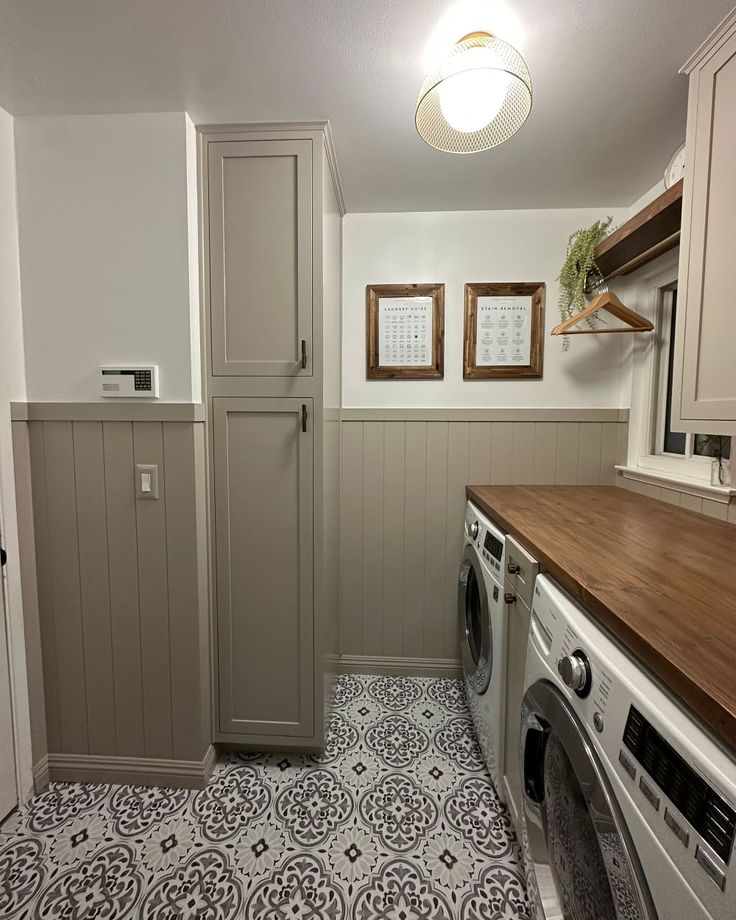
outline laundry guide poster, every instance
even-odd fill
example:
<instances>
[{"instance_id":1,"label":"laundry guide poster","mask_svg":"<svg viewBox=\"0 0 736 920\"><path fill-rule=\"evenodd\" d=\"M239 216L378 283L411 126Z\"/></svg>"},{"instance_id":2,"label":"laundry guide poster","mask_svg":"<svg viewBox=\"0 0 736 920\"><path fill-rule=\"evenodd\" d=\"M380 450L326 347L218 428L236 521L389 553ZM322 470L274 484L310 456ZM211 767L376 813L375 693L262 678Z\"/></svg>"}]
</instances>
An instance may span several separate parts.
<instances>
[{"instance_id":1,"label":"laundry guide poster","mask_svg":"<svg viewBox=\"0 0 736 920\"><path fill-rule=\"evenodd\" d=\"M387 367L428 366L433 363L432 341L433 307L432 297L382 298L378 301L379 335L379 365Z\"/></svg>"}]
</instances>

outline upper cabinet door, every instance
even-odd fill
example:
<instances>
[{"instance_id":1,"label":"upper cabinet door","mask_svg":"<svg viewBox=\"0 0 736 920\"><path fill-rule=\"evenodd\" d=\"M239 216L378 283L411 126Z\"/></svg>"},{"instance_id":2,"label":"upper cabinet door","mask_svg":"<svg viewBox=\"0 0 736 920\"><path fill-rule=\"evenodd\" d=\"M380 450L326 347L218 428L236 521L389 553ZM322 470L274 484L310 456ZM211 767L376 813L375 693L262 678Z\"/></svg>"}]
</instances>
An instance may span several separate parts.
<instances>
[{"instance_id":1,"label":"upper cabinet door","mask_svg":"<svg viewBox=\"0 0 736 920\"><path fill-rule=\"evenodd\" d=\"M312 330L312 146L310 140L207 141L209 289L213 376L312 376L311 350Z\"/></svg>"},{"instance_id":2,"label":"upper cabinet door","mask_svg":"<svg viewBox=\"0 0 736 920\"><path fill-rule=\"evenodd\" d=\"M731 14L731 22L725 21L685 68L690 71L687 140L688 161L686 172L681 246L674 404L674 413L679 419L678 430L736 435L736 312L734 308L733 273L736 235L734 224L736 208L736 17Z\"/></svg>"}]
</instances>

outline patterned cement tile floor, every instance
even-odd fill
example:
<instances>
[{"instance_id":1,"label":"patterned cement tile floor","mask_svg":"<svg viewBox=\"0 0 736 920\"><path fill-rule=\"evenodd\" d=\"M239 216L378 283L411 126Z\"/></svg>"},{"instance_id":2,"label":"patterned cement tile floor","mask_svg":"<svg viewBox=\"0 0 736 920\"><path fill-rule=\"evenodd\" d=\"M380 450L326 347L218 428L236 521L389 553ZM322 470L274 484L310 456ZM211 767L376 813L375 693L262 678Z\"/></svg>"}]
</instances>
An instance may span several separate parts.
<instances>
[{"instance_id":1,"label":"patterned cement tile floor","mask_svg":"<svg viewBox=\"0 0 736 920\"><path fill-rule=\"evenodd\" d=\"M508 816L491 783L473 734L461 681L345 676L340 679L326 752L321 756L242 753L225 755L207 788L200 792L125 786L56 784L0 827L0 917L78 920L140 918L151 920L525 920L528 916L520 854Z\"/></svg>"}]
</instances>

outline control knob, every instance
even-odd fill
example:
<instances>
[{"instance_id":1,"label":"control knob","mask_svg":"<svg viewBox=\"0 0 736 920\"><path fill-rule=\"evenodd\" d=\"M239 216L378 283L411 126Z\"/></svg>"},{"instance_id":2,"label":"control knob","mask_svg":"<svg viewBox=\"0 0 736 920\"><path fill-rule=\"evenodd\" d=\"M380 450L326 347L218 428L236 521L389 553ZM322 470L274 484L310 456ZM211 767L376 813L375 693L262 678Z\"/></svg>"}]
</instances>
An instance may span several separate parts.
<instances>
[{"instance_id":1,"label":"control knob","mask_svg":"<svg viewBox=\"0 0 736 920\"><path fill-rule=\"evenodd\" d=\"M469 526L469 534L474 541L477 538L479 530L479 525L478 521L473 521Z\"/></svg>"},{"instance_id":2,"label":"control knob","mask_svg":"<svg viewBox=\"0 0 736 920\"><path fill-rule=\"evenodd\" d=\"M576 650L572 654L563 656L558 663L558 670L563 683L579 696L584 697L590 692L591 680L591 672L589 660L581 650Z\"/></svg>"}]
</instances>

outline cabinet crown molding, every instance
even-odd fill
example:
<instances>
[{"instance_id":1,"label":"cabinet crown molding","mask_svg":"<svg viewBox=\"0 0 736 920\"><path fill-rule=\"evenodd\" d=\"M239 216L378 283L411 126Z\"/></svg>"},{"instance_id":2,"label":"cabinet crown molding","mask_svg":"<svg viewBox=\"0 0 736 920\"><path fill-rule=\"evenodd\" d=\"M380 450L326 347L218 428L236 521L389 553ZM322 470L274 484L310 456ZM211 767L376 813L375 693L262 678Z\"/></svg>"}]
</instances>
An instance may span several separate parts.
<instances>
[{"instance_id":1,"label":"cabinet crown molding","mask_svg":"<svg viewBox=\"0 0 736 920\"><path fill-rule=\"evenodd\" d=\"M281 133L288 135L297 135L305 133L318 133L323 135L325 151L337 198L341 216L345 217L346 211L344 194L334 144L330 121L325 120L298 122L274 122L203 124L195 126L197 133L201 135L234 134L264 133L276 136Z\"/></svg>"},{"instance_id":2,"label":"cabinet crown molding","mask_svg":"<svg viewBox=\"0 0 736 920\"><path fill-rule=\"evenodd\" d=\"M724 18L681 67L679 73L688 75L707 60L736 30L736 6Z\"/></svg>"}]
</instances>

